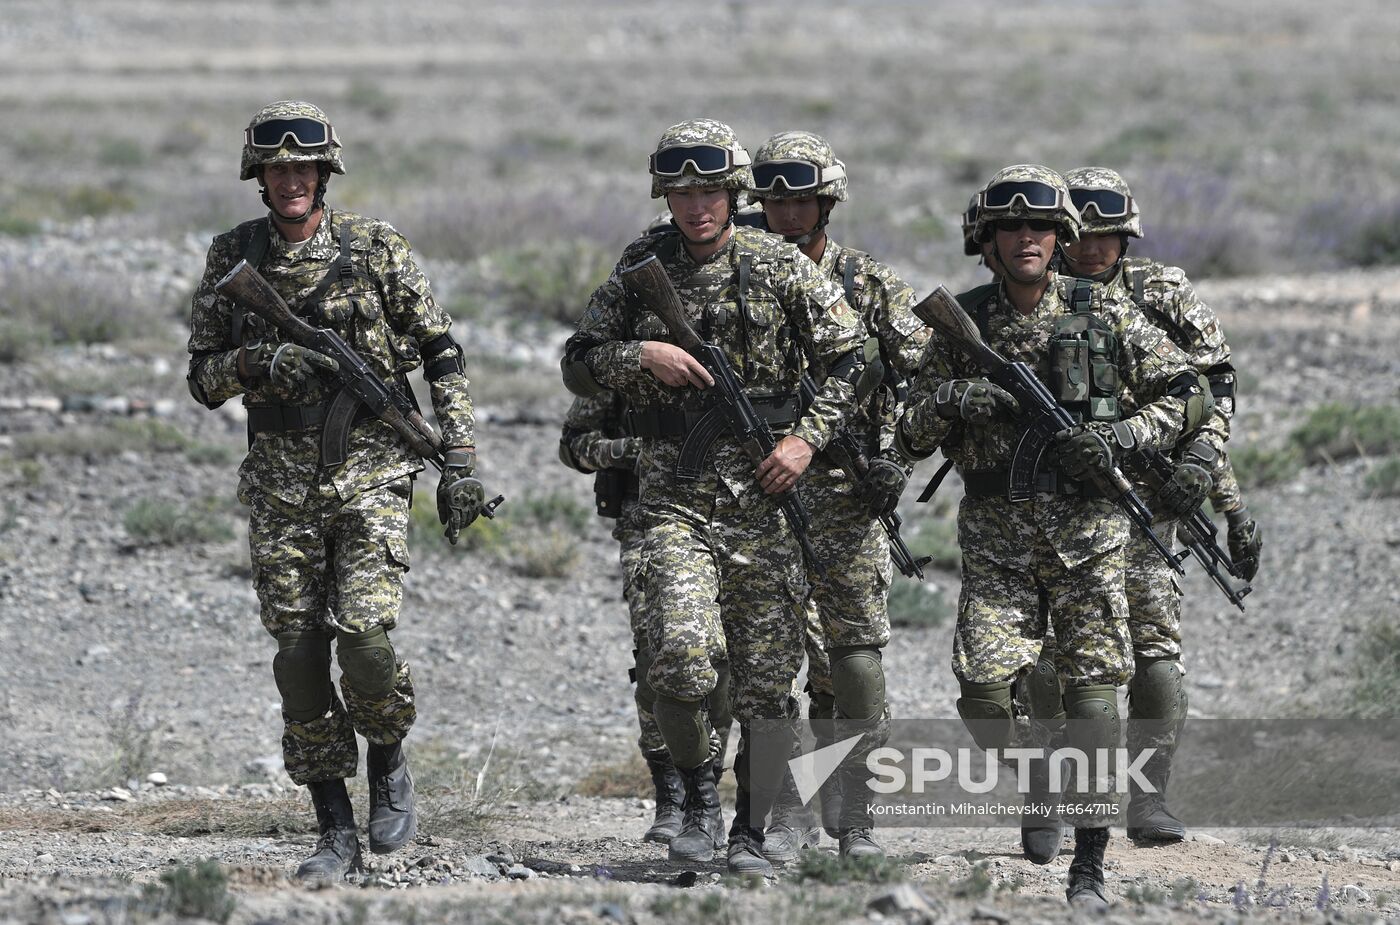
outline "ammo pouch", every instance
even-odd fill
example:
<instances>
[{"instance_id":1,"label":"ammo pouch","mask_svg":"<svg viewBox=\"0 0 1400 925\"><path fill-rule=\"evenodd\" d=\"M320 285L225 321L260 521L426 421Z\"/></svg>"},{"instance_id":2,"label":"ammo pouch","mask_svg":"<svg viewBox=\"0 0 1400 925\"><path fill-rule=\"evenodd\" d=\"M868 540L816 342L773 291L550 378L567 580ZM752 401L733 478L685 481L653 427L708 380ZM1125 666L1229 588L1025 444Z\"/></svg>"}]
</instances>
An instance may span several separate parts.
<instances>
[{"instance_id":1,"label":"ammo pouch","mask_svg":"<svg viewBox=\"0 0 1400 925\"><path fill-rule=\"evenodd\" d=\"M624 503L629 500L635 500L639 495L639 479L633 472L623 469L608 468L599 470L595 473L594 486L596 513L602 517L616 519L620 517Z\"/></svg>"},{"instance_id":2,"label":"ammo pouch","mask_svg":"<svg viewBox=\"0 0 1400 925\"><path fill-rule=\"evenodd\" d=\"M1057 321L1048 346L1051 391L1060 404L1082 421L1114 422L1120 418L1119 394L1121 390L1116 358L1118 353L1118 338L1103 321L1091 312L1078 312Z\"/></svg>"},{"instance_id":3,"label":"ammo pouch","mask_svg":"<svg viewBox=\"0 0 1400 925\"><path fill-rule=\"evenodd\" d=\"M1056 470L1039 470L1036 474L1035 492L1090 499L1104 498L1104 494L1094 484L1071 479ZM987 470L971 470L961 474L966 496L975 498L986 497L1008 497L1010 469L992 469Z\"/></svg>"}]
</instances>

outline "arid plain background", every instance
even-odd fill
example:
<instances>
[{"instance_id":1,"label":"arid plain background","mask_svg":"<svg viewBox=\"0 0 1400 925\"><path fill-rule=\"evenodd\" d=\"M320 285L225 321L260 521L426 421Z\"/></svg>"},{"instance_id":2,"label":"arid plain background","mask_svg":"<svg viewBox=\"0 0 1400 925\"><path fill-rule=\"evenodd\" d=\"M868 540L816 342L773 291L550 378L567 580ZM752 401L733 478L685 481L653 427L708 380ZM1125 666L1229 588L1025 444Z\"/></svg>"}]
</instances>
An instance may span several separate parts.
<instances>
[{"instance_id":1,"label":"arid plain background","mask_svg":"<svg viewBox=\"0 0 1400 925\"><path fill-rule=\"evenodd\" d=\"M920 290L980 282L986 272L961 255L957 216L976 187L1009 162L1115 166L1134 186L1148 236L1137 250L1185 267L1225 323L1243 376L1235 450L1268 544L1248 615L1240 617L1196 574L1189 575L1186 630L1193 716L1396 716L1400 682L1394 619L1400 437L1396 360L1400 339L1400 25L1388 2L1361 2L1323 11L1311 3L764 4L570 3L483 4L7 2L0 23L0 152L0 605L0 732L0 921L142 921L176 914L166 874L211 856L226 865L237 921L858 921L886 884L830 885L839 869L788 870L776 889L679 888L662 852L635 843L645 824L626 667L631 662L612 541L591 512L587 480L558 466L553 450L566 400L555 366L562 337L623 246L660 208L647 198L646 157L665 126L694 115L729 121L752 150L773 131L802 127L826 135L850 169L852 199L834 214L833 237L888 261ZM367 889L305 895L279 879L310 842L310 809L280 771L271 639L258 626L234 484L243 422L193 405L183 384L188 303L210 236L261 211L253 184L236 180L241 130L262 103L291 96L323 105L344 141L349 175L332 180L330 203L388 219L414 243L467 348L485 475L511 497L500 520L449 553L420 502L400 647L413 663L424 703L413 739L428 836L401 856L377 860ZM1275 895L1292 915L1312 914L1320 893L1345 918L1400 913L1400 842L1394 827L1347 830L1219 831L1171 850L1111 845L1109 879L1123 918L1225 917ZM950 921L997 909L1010 918L1061 918L1065 858L1043 870L1018 860L1013 831L889 833L896 871L934 897ZM925 586L897 579L891 600L899 635L887 658L892 708L903 717L952 715L948 633L957 584L952 484L933 506L904 505L912 544L938 558ZM494 882L490 855L533 871L531 880Z\"/></svg>"}]
</instances>

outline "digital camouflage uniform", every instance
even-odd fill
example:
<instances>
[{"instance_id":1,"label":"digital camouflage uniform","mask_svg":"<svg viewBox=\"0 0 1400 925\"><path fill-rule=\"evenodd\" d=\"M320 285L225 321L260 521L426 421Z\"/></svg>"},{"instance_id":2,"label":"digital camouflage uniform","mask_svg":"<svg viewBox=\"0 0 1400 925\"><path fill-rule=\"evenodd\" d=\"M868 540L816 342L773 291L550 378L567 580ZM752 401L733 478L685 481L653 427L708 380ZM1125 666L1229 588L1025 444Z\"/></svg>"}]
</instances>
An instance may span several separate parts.
<instances>
[{"instance_id":1,"label":"digital camouflage uniform","mask_svg":"<svg viewBox=\"0 0 1400 925\"><path fill-rule=\"evenodd\" d=\"M962 552L962 583L952 665L959 680L981 684L1013 679L1034 665L1044 633L1036 585L1045 588L1059 646L1056 668L1068 685L1123 685L1132 673L1123 579L1128 520L1110 500L1041 493L1029 502L1012 503L1003 496L964 497L959 509L959 542ZM1118 340L1117 372L1142 403L1130 422L1141 446L1173 446L1181 433L1185 402L1163 394L1170 379L1188 369L1185 357L1129 303L1101 296L1093 312L1111 327ZM911 393L902 429L910 445L927 453L941 445L966 483L970 472L1006 469L1020 433L1015 423L1000 421L954 433L954 422L937 417L931 397L944 380L978 378L984 373L968 356L935 338ZM1069 314L1068 281L1056 278L1030 316L1021 316L998 289L985 304L986 342L1008 360L1024 362L1045 376L1047 345L1057 320Z\"/></svg>"},{"instance_id":2,"label":"digital camouflage uniform","mask_svg":"<svg viewBox=\"0 0 1400 925\"><path fill-rule=\"evenodd\" d=\"M802 660L800 607L807 594L802 555L776 504L759 488L751 461L727 432L714 443L711 467L695 481L680 481L674 476L682 440L680 436L643 436L640 495L645 532L642 567L654 661L648 678L656 692L685 702L705 699L716 685L715 665L728 659L732 673L733 711L740 721L791 716L791 685ZM840 294L795 248L763 232L738 226L723 249L697 266L675 232L646 236L628 246L611 278L596 292L565 353L583 358L600 384L625 394L634 407L678 411L702 397L695 390L667 388L640 367L641 340L674 341L660 319L631 302L618 273L649 255L658 255L700 333L722 347L753 395L795 395L797 373L786 360L795 343L810 352L820 368L860 346L858 321ZM855 390L848 382L834 377L824 385L811 409L790 431L820 449L846 415ZM741 320L737 294L737 267L743 254L751 255L752 273L746 318Z\"/></svg>"},{"instance_id":3,"label":"digital camouflage uniform","mask_svg":"<svg viewBox=\"0 0 1400 925\"><path fill-rule=\"evenodd\" d=\"M409 665L398 657L391 682L358 689L342 679L343 705L328 681L330 639L336 637L341 661L364 633L396 626L409 559L406 534L411 475L423 466L389 426L370 418L352 429L346 463L332 469L319 465L320 427L257 433L240 468L239 497L250 509L250 548L263 625L285 650L290 639L324 638L325 685L302 689L298 703L313 705L308 714L285 715L284 754L288 775L299 784L355 776L357 765L356 731L376 745L402 740L416 717ZM278 342L282 337L253 316L241 320L235 340L235 307L213 287L247 252L259 226L266 234L266 252L257 268L297 313L340 334L386 382L423 363L422 348L447 332L451 319L436 303L405 239L384 222L326 208L314 234L298 249L289 248L268 217L247 222L214 239L193 304L189 348L191 389L212 408L240 394L251 413L284 405L316 405L332 397L325 389L292 394L263 379L242 381L236 370L239 343ZM445 445L473 445L473 414L465 377L457 372L431 382L431 398ZM339 257L341 229L346 231L353 269L337 277L314 306L303 304Z\"/></svg>"},{"instance_id":4,"label":"digital camouflage uniform","mask_svg":"<svg viewBox=\"0 0 1400 925\"><path fill-rule=\"evenodd\" d=\"M633 483L621 491L621 503L611 532L619 547L624 599L628 605L634 652L639 664L650 662L644 594L641 579L642 550L644 537L635 485L635 472L641 451L641 440L634 437L625 438L625 449L620 458L613 457L612 442L623 435L624 399L612 392L604 392L592 397L575 397L566 415L561 443L561 455L566 452L571 466L587 472L598 472L613 469L624 470L624 480ZM634 678L640 685L636 699L640 732L639 745L643 752L663 751L665 746L652 714L650 696L644 693L645 678Z\"/></svg>"}]
</instances>

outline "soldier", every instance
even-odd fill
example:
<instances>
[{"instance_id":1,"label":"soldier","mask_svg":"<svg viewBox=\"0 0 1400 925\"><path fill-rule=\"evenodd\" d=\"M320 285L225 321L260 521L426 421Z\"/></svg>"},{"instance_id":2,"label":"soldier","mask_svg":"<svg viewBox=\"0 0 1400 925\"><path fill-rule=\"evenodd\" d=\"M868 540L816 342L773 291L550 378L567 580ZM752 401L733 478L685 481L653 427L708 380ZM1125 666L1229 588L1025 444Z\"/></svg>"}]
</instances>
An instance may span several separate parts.
<instances>
[{"instance_id":1,"label":"soldier","mask_svg":"<svg viewBox=\"0 0 1400 925\"><path fill-rule=\"evenodd\" d=\"M423 466L393 430L362 409L350 434L347 459L340 466L322 466L318 441L331 392L321 374L336 368L334 359L282 341L278 332L219 296L214 286L241 258L258 268L296 313L339 333L386 382L403 381L404 373L422 364L442 434L448 464L438 490L439 511L452 539L476 518L483 500L479 482L470 478L475 462L472 408L460 349L449 334L450 318L437 304L403 237L384 222L329 208L324 201L330 175L345 173L339 139L323 111L306 102L282 101L259 110L245 130L240 179L257 179L268 214L214 238L192 308L188 384L195 399L211 409L240 394L248 414L250 449L240 468L239 499L249 507L251 558L263 625L278 643L272 671L282 699L284 760L289 777L310 790L320 833L315 852L296 871L302 881L336 881L361 865L359 840L344 780L357 774L356 732L366 738L370 797L369 844L374 853L392 853L416 833L412 782L402 744L416 717L409 665L396 654L388 633L396 626L409 559L406 537L412 476ZM329 677L332 640L341 670L341 701Z\"/></svg>"},{"instance_id":2,"label":"soldier","mask_svg":"<svg viewBox=\"0 0 1400 925\"><path fill-rule=\"evenodd\" d=\"M848 199L846 169L825 140L811 132L791 131L773 135L758 150L753 167L755 187L749 198L761 202L768 228L799 248L826 279L840 285L878 351L885 373L847 429L873 462L865 481L855 485L840 467L820 455L805 477L803 490L812 512L812 539L828 572L809 575L818 623L808 628L808 670L811 693L810 715L821 747L832 717L865 731L865 740L847 757L835 779L840 788L854 794L866 778L865 755L887 741L889 721L881 654L890 637L887 597L892 571L888 539L877 517L892 512L908 478L907 468L878 454L892 439L899 393L904 379L916 373L931 332L913 313L914 291L881 262L829 239L826 229L835 205ZM882 857L864 799L843 800L834 819L831 789L823 793L823 816L829 828L834 821L841 857ZM817 831L805 822L794 790L785 785L763 848L771 860L793 860L801 848L816 845Z\"/></svg>"},{"instance_id":3,"label":"soldier","mask_svg":"<svg viewBox=\"0 0 1400 925\"><path fill-rule=\"evenodd\" d=\"M666 844L680 831L685 800L684 783L669 755L653 715L654 694L646 678L652 661L647 630L645 598L641 580L642 551L644 534L640 521L637 469L641 451L641 439L625 435L624 419L626 404L619 394L607 390L589 398L576 397L567 413L559 446L560 460L572 469L595 474L596 508L599 516L615 520L612 535L619 542L624 598L628 605L633 641L634 666L629 673L636 686L634 695L640 729L639 747L647 764L655 790L654 820L642 840ZM718 784L722 771L725 749L732 720L728 705L728 664L717 665L718 682L710 699L712 723L720 740L712 771Z\"/></svg>"},{"instance_id":4,"label":"soldier","mask_svg":"<svg viewBox=\"0 0 1400 925\"><path fill-rule=\"evenodd\" d=\"M1083 423L1058 433L1046 459L1056 465L1037 474L1037 493L1032 500L1013 504L1007 499L1008 465L1019 434L1017 401L990 381L969 356L938 338L933 339L896 434L896 445L910 458L924 458L940 445L957 466L966 491L958 513L963 577L952 664L962 691L957 707L980 747L1002 749L1034 734L1014 710L1015 690L1036 663L1045 630L1042 597L1059 644L1056 667L1063 682L1068 744L1091 756L1092 779L1105 782L1113 772L1096 759L1098 749L1115 749L1118 741L1117 689L1131 674L1123 572L1128 520L1093 487L1115 464L1115 457L1139 448L1170 447L1199 424L1210 405L1185 357L1130 305L1053 273L1050 267L1057 245L1077 240L1080 219L1061 177L1044 166L1020 165L999 170L980 195L975 238L988 244L998 283L970 312L991 348L1036 370L1055 397ZM1077 830L1066 898L1075 906L1106 906L1102 865L1110 820L1093 794L1083 794L1071 817ZM1140 403L1131 417L1119 414L1120 381Z\"/></svg>"},{"instance_id":5,"label":"soldier","mask_svg":"<svg viewBox=\"0 0 1400 925\"><path fill-rule=\"evenodd\" d=\"M728 866L734 873L773 875L761 851L766 804L777 790L782 764L750 763L752 724L757 719L796 720L792 686L802 659L800 606L808 593L800 547L780 512L775 496L794 488L813 457L850 412L861 367L859 322L836 288L797 249L761 231L733 226L738 198L752 183L749 157L727 125L699 118L667 128L650 160L653 199L665 196L676 226L671 232L642 238L627 247L615 273L595 293L576 333L567 342L562 367L567 387L584 396L609 388L623 393L631 405L635 432L643 439L640 497L645 534L642 568L653 662L647 676L655 693L654 716L686 787L683 829L668 846L672 860L707 861L722 841L718 796L710 768L717 744L703 706L717 682L716 664L729 660L733 711L741 724L735 816L729 835ZM756 469L731 433L720 433L694 479L677 473L683 439L710 404L711 375L623 286L620 271L653 254L668 274L701 336L721 347L780 440ZM787 357L800 348L826 380L807 412L799 409L797 371Z\"/></svg>"},{"instance_id":6,"label":"soldier","mask_svg":"<svg viewBox=\"0 0 1400 925\"><path fill-rule=\"evenodd\" d=\"M1175 455L1177 467L1167 491L1152 499L1159 522L1156 532L1169 544L1175 532L1175 520L1192 515L1208 493L1214 509L1226 513L1232 556L1252 578L1257 566L1260 532L1245 508L1225 448L1234 407L1235 380L1230 351L1215 314L1199 299L1183 271L1145 258L1126 256L1131 238L1142 237L1139 207L1121 176L1108 168L1086 167L1065 174L1070 195L1084 222L1080 240L1063 248L1067 270L1103 285L1112 298L1130 301L1189 357L1196 370L1209 381L1216 411ZM1181 658L1181 594L1172 572L1139 529L1133 529L1127 548L1127 593L1135 669L1129 688L1128 750L1132 758L1149 745L1157 750L1144 766L1144 775L1157 790L1146 794L1131 786L1127 832L1130 838L1166 842L1181 841L1186 829L1167 809L1165 797L1176 739L1187 714L1187 695Z\"/></svg>"}]
</instances>

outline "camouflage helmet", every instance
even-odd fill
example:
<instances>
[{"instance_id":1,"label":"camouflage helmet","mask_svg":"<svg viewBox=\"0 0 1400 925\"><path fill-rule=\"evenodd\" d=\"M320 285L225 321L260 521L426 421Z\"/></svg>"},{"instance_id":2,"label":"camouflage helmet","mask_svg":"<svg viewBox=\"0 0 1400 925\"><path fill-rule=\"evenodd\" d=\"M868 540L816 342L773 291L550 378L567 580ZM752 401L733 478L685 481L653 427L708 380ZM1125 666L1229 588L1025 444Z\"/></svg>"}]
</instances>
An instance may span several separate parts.
<instances>
[{"instance_id":1,"label":"camouflage helmet","mask_svg":"<svg viewBox=\"0 0 1400 925\"><path fill-rule=\"evenodd\" d=\"M721 122L709 119L694 119L681 122L668 128L662 135L650 159L649 171L652 175L651 198L662 198L667 192L695 187L717 187L739 192L748 191L752 186L751 158L739 142L733 129ZM670 148L684 148L693 146L712 146L728 153L725 166L721 169L701 174L699 165L693 160L685 160L680 166L679 173L669 176L658 174L657 156Z\"/></svg>"},{"instance_id":2,"label":"camouflage helmet","mask_svg":"<svg viewBox=\"0 0 1400 925\"><path fill-rule=\"evenodd\" d=\"M1142 237L1140 210L1126 183L1116 171L1102 167L1083 167L1067 172L1065 178L1072 200L1080 210L1082 229L1085 233L1105 234L1119 233L1134 237ZM1104 216L1100 211L1101 205L1103 210L1114 214ZM1103 200L1101 194L1106 193L1113 194Z\"/></svg>"},{"instance_id":3,"label":"camouflage helmet","mask_svg":"<svg viewBox=\"0 0 1400 925\"><path fill-rule=\"evenodd\" d=\"M1058 244L1069 244L1078 241L1081 219L1070 198L1068 188L1063 177L1050 168L1038 165L1014 165L999 170L978 194L978 212L973 235L978 242L989 240L993 223L1002 218L1041 218L1056 221L1060 228ZM1048 194L1044 201L1031 202L1037 189Z\"/></svg>"},{"instance_id":4,"label":"camouflage helmet","mask_svg":"<svg viewBox=\"0 0 1400 925\"><path fill-rule=\"evenodd\" d=\"M960 217L964 248L964 254L968 256L979 256L982 252L981 246L977 241L974 233L979 212L979 199L981 191L980 190L972 195L966 210Z\"/></svg>"},{"instance_id":5,"label":"camouflage helmet","mask_svg":"<svg viewBox=\"0 0 1400 925\"><path fill-rule=\"evenodd\" d=\"M330 170L339 174L345 173L340 144L326 115L318 106L302 101L279 101L264 107L252 118L246 130L241 162L240 179L247 180L254 177L258 167L269 164L291 162L321 162L327 164ZM253 131L259 126L275 120L293 120L306 119L324 125L324 135L328 140L320 144L303 146L300 142L308 140L299 138L290 127L276 143L278 147L253 146Z\"/></svg>"},{"instance_id":6,"label":"camouflage helmet","mask_svg":"<svg viewBox=\"0 0 1400 925\"><path fill-rule=\"evenodd\" d=\"M755 187L750 197L755 200L801 198L809 196L829 197L841 203L848 200L846 169L844 163L837 159L829 143L817 134L803 131L788 131L772 135L758 150L754 160ZM780 174L764 177L765 187L758 190L758 177L766 173L774 173L774 168L783 161L815 167L814 185L801 185L794 189L788 185L788 178Z\"/></svg>"}]
</instances>

